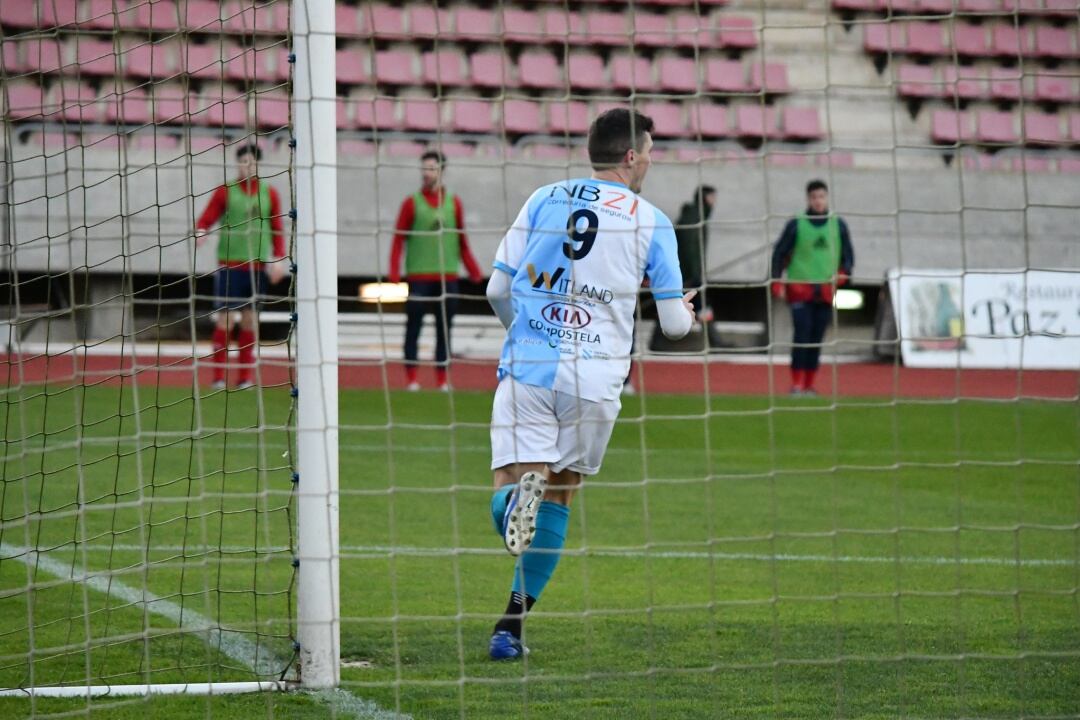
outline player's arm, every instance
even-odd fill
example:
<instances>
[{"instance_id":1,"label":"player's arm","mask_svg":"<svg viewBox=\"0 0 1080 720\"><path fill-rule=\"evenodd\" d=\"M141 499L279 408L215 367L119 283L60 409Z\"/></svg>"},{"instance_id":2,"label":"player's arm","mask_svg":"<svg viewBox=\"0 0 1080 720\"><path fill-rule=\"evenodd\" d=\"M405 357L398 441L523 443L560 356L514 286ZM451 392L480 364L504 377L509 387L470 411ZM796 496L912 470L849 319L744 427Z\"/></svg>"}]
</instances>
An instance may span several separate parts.
<instances>
[{"instance_id":1,"label":"player's arm","mask_svg":"<svg viewBox=\"0 0 1080 720\"><path fill-rule=\"evenodd\" d=\"M697 295L696 290L682 294L683 280L678 258L676 235L669 219L658 212L646 264L646 273L650 280L650 287L655 300L661 329L667 338L674 340L684 337L692 328L696 316L690 301Z\"/></svg>"},{"instance_id":2,"label":"player's arm","mask_svg":"<svg viewBox=\"0 0 1080 720\"><path fill-rule=\"evenodd\" d=\"M195 236L197 244L201 246L204 242L209 231L223 216L227 206L228 192L226 186L220 186L215 190L203 212L198 219L195 226Z\"/></svg>"},{"instance_id":3,"label":"player's arm","mask_svg":"<svg viewBox=\"0 0 1080 720\"><path fill-rule=\"evenodd\" d=\"M771 290L774 297L780 298L784 297L784 288L780 280L793 252L797 235L797 221L793 219L788 221L774 246L771 262L770 278L772 279Z\"/></svg>"},{"instance_id":4,"label":"player's arm","mask_svg":"<svg viewBox=\"0 0 1080 720\"><path fill-rule=\"evenodd\" d=\"M524 205L499 244L493 264L494 271L487 285L486 294L489 303L504 326L509 329L514 319L514 311L511 291L512 281L517 272L523 258L531 229L534 205L542 201L542 189L534 193Z\"/></svg>"},{"instance_id":5,"label":"player's arm","mask_svg":"<svg viewBox=\"0 0 1080 720\"><path fill-rule=\"evenodd\" d=\"M283 280L287 272L286 253L286 247L279 195L272 186L269 191L270 201L270 217L272 240L272 257L267 266L267 272L270 282L275 284Z\"/></svg>"},{"instance_id":6,"label":"player's arm","mask_svg":"<svg viewBox=\"0 0 1080 720\"><path fill-rule=\"evenodd\" d=\"M401 279L401 264L405 246L406 237L414 222L415 212L412 196L408 196L401 204L395 226L395 230L390 255L390 264L387 278L390 283L398 283Z\"/></svg>"}]
</instances>

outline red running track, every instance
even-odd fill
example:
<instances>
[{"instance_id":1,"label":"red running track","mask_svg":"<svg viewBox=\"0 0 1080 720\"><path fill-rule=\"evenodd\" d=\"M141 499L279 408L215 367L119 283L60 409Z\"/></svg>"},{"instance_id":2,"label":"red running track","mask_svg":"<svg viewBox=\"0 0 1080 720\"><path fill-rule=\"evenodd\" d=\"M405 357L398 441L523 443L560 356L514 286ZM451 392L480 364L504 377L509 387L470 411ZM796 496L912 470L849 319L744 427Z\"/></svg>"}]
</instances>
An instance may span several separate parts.
<instances>
[{"instance_id":1,"label":"red running track","mask_svg":"<svg viewBox=\"0 0 1080 720\"><path fill-rule=\"evenodd\" d=\"M816 383L819 394L845 397L978 398L1020 398L1077 399L1080 395L1080 371L963 370L915 369L875 363L849 363L822 366ZM192 386L194 365L190 358L139 356L137 367L129 357L64 353L47 357L39 355L0 355L0 368L6 386L45 383L116 384L136 378L141 385ZM633 376L638 389L649 393L759 395L786 394L790 383L787 365L746 364L693 360L675 362L650 360L635 365ZM340 388L403 389L405 376L399 362L343 360L339 376ZM451 383L460 390L493 390L496 385L494 360L455 360L451 372ZM284 359L265 359L258 370L263 386L289 384L290 371ZM419 380L426 386L434 387L434 370L422 367ZM200 385L209 385L211 369L203 365L198 369Z\"/></svg>"}]
</instances>

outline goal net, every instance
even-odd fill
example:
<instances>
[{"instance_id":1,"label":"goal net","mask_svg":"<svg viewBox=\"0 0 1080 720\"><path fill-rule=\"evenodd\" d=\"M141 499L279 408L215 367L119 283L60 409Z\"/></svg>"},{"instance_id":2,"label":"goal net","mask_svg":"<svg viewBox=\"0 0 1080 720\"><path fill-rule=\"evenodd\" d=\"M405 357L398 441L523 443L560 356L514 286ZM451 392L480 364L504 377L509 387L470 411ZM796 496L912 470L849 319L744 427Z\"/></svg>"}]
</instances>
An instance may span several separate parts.
<instances>
[{"instance_id":1,"label":"goal net","mask_svg":"<svg viewBox=\"0 0 1080 720\"><path fill-rule=\"evenodd\" d=\"M1003 0L772 2L654 0L643 2L209 2L201 0L24 0L0 8L4 430L0 488L0 712L20 716L172 711L228 717L317 714L351 717L1080 717L1080 473L1080 274L1075 232L1080 171L1080 44L1075 3ZM503 328L483 297L497 246L532 192L545 184L591 176L585 144L590 122L610 107L632 107L654 120L652 162L641 194L674 221L685 286L700 293L699 321L680 342L663 337L648 287L639 295L632 366L603 466L575 495L558 564L519 632L528 656L494 662L488 642L512 595L516 567L491 525L490 421ZM830 277L803 303L779 238L822 227L847 278ZM441 245L432 271L414 241L452 228L464 236ZM816 223L806 188L813 179L827 185L827 219ZM556 268L534 268L534 283L554 290ZM804 340L812 322L829 324L822 343ZM565 331L579 321L560 311L547 320ZM335 691L255 694L307 686Z\"/></svg>"}]
</instances>

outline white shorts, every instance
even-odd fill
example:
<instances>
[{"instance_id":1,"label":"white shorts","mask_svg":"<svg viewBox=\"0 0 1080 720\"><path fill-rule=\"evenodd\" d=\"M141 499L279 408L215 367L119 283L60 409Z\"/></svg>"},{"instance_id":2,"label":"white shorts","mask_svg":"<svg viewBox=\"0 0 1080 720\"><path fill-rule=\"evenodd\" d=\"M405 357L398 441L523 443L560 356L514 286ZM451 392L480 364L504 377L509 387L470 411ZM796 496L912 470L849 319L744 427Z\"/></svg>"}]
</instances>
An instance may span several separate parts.
<instances>
[{"instance_id":1,"label":"white shorts","mask_svg":"<svg viewBox=\"0 0 1080 720\"><path fill-rule=\"evenodd\" d=\"M499 382L494 399L491 426L492 470L516 463L546 463L554 473L567 469L586 475L598 473L621 406L619 399L596 402L582 399L566 393L520 383L509 376Z\"/></svg>"}]
</instances>

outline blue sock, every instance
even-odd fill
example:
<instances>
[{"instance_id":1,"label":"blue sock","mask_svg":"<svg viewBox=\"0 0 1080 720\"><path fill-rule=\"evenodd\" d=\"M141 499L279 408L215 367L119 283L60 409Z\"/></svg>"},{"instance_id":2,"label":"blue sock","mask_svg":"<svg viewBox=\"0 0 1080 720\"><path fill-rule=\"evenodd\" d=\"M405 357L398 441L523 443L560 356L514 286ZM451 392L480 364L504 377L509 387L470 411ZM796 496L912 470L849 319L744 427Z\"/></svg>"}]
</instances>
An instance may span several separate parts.
<instances>
[{"instance_id":1,"label":"blue sock","mask_svg":"<svg viewBox=\"0 0 1080 720\"><path fill-rule=\"evenodd\" d=\"M497 489L494 493L491 499L490 507L492 518L496 533L501 536L503 533L503 520L509 497L515 488L516 484L510 484Z\"/></svg>"},{"instance_id":2,"label":"blue sock","mask_svg":"<svg viewBox=\"0 0 1080 720\"><path fill-rule=\"evenodd\" d=\"M559 561L561 553L557 552L562 549L565 541L570 511L569 507L548 501L542 501L536 517L536 530L530 548L519 557L515 567L512 592L521 593L535 600L539 598Z\"/></svg>"}]
</instances>

